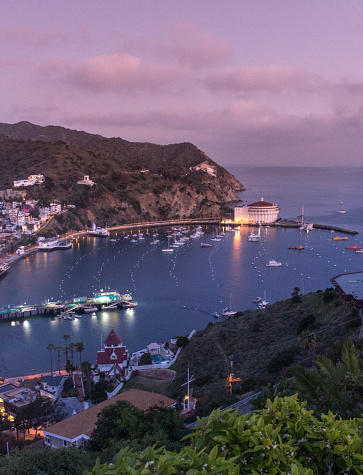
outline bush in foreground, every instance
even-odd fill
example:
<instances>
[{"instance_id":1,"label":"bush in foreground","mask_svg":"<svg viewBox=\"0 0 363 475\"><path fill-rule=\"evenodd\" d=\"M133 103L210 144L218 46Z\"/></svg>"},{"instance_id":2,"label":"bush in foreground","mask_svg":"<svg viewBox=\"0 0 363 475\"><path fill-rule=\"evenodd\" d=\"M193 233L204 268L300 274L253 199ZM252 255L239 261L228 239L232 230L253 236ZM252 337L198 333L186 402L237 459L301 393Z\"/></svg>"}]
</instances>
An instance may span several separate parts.
<instances>
[{"instance_id":1,"label":"bush in foreground","mask_svg":"<svg viewBox=\"0 0 363 475\"><path fill-rule=\"evenodd\" d=\"M268 400L266 408L253 415L238 415L237 410L221 412L217 409L207 418L198 420L198 426L192 434L185 437L192 445L183 448L177 453L149 447L144 451L138 453L127 449L122 449L114 459L114 463L101 466L98 461L91 475L118 474L148 475L155 474L220 474L233 475L240 473L257 475L266 473L275 474L311 475L315 473L344 474L363 474L363 456L361 450L363 439L363 419L354 419L346 420L338 419L331 413L321 416L321 421L315 418L312 411L308 411L304 402L300 404L296 395L280 399Z\"/></svg>"}]
</instances>

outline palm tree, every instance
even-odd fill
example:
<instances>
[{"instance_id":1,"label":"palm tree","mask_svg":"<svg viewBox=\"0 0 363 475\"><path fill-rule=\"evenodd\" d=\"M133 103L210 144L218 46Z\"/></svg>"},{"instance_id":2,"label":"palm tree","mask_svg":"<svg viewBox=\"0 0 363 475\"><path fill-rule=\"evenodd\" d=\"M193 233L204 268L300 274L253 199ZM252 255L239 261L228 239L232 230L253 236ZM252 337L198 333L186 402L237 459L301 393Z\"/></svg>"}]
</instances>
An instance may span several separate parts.
<instances>
[{"instance_id":1,"label":"palm tree","mask_svg":"<svg viewBox=\"0 0 363 475\"><path fill-rule=\"evenodd\" d=\"M71 336L67 334L66 333L63 337L66 343L66 347L64 348L66 356L66 361L68 361L68 356L69 346L67 345L67 341L70 337Z\"/></svg>"},{"instance_id":2,"label":"palm tree","mask_svg":"<svg viewBox=\"0 0 363 475\"><path fill-rule=\"evenodd\" d=\"M71 352L71 362L73 366L74 363L74 353L75 345L72 341L69 345L69 348Z\"/></svg>"},{"instance_id":3,"label":"palm tree","mask_svg":"<svg viewBox=\"0 0 363 475\"><path fill-rule=\"evenodd\" d=\"M361 401L361 383L363 372L360 366L360 361L355 348L351 341L346 341L343 343L340 360L338 363L324 356L318 356L315 362L316 366L314 370L307 370L301 367L297 367L294 371L295 380L300 394L302 398L308 401L308 404L318 412L322 413L326 413L330 410L337 413L343 418L356 417L360 417L363 409L363 405Z\"/></svg>"},{"instance_id":4,"label":"palm tree","mask_svg":"<svg viewBox=\"0 0 363 475\"><path fill-rule=\"evenodd\" d=\"M60 352L62 349L62 347L60 346L56 346L54 349L58 351L58 367L59 375L61 374L60 359Z\"/></svg>"},{"instance_id":5,"label":"palm tree","mask_svg":"<svg viewBox=\"0 0 363 475\"><path fill-rule=\"evenodd\" d=\"M92 368L91 363L87 361L83 361L81 364L81 368L82 374L85 380L87 397L90 398L91 394L91 382Z\"/></svg>"},{"instance_id":6,"label":"palm tree","mask_svg":"<svg viewBox=\"0 0 363 475\"><path fill-rule=\"evenodd\" d=\"M82 360L81 355L83 350L84 352L84 346L83 342L77 342L75 343L75 347L76 353L77 351L80 355L80 364L82 364Z\"/></svg>"},{"instance_id":7,"label":"palm tree","mask_svg":"<svg viewBox=\"0 0 363 475\"><path fill-rule=\"evenodd\" d=\"M51 374L53 377L53 372L52 355L52 350L56 347L52 344L48 344L47 348L45 349L49 350L50 354L51 364Z\"/></svg>"}]
</instances>

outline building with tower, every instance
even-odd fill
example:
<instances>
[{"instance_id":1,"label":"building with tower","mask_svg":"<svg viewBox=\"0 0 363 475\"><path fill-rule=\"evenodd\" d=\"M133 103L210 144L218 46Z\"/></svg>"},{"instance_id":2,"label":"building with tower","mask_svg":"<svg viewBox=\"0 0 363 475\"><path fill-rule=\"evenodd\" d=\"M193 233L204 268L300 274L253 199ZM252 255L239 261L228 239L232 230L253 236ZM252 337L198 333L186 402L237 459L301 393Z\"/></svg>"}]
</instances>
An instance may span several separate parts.
<instances>
[{"instance_id":1,"label":"building with tower","mask_svg":"<svg viewBox=\"0 0 363 475\"><path fill-rule=\"evenodd\" d=\"M104 348L97 352L97 359L96 361L99 371L106 373L111 376L115 376L116 374L120 374L124 378L128 360L128 351L122 343L122 341L113 329L112 330L104 341Z\"/></svg>"}]
</instances>

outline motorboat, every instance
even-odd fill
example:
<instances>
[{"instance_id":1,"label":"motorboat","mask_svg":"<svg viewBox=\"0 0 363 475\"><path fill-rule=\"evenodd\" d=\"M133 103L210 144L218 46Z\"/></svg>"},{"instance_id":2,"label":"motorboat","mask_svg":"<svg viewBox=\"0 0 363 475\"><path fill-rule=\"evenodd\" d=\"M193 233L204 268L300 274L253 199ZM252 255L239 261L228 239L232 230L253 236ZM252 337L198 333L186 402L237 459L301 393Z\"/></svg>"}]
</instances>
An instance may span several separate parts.
<instances>
[{"instance_id":1,"label":"motorboat","mask_svg":"<svg viewBox=\"0 0 363 475\"><path fill-rule=\"evenodd\" d=\"M138 303L136 302L122 302L122 308L134 308L138 306Z\"/></svg>"},{"instance_id":2,"label":"motorboat","mask_svg":"<svg viewBox=\"0 0 363 475\"><path fill-rule=\"evenodd\" d=\"M257 296L259 297L257 297L251 301L254 303L260 303L262 301L261 297Z\"/></svg>"},{"instance_id":3,"label":"motorboat","mask_svg":"<svg viewBox=\"0 0 363 475\"><path fill-rule=\"evenodd\" d=\"M336 236L331 239L334 241L344 241L348 240L348 237L344 237Z\"/></svg>"},{"instance_id":4,"label":"motorboat","mask_svg":"<svg viewBox=\"0 0 363 475\"><path fill-rule=\"evenodd\" d=\"M219 318L219 316L218 312L214 312L213 315L215 318Z\"/></svg>"},{"instance_id":5,"label":"motorboat","mask_svg":"<svg viewBox=\"0 0 363 475\"><path fill-rule=\"evenodd\" d=\"M262 237L258 234L250 233L252 234L248 235L247 240L249 242L256 242L260 241L260 237Z\"/></svg>"},{"instance_id":6,"label":"motorboat","mask_svg":"<svg viewBox=\"0 0 363 475\"><path fill-rule=\"evenodd\" d=\"M356 251L361 249L361 246L355 245L350 246L346 247L346 249L353 250L355 250Z\"/></svg>"},{"instance_id":7,"label":"motorboat","mask_svg":"<svg viewBox=\"0 0 363 475\"><path fill-rule=\"evenodd\" d=\"M204 243L200 243L200 247L205 248L210 248L213 246L210 244Z\"/></svg>"},{"instance_id":8,"label":"motorboat","mask_svg":"<svg viewBox=\"0 0 363 475\"><path fill-rule=\"evenodd\" d=\"M97 312L98 310L98 308L93 306L86 306L82 308L85 313L90 313Z\"/></svg>"},{"instance_id":9,"label":"motorboat","mask_svg":"<svg viewBox=\"0 0 363 475\"><path fill-rule=\"evenodd\" d=\"M355 252L358 253L363 253L363 249L359 248L361 249L356 249Z\"/></svg>"},{"instance_id":10,"label":"motorboat","mask_svg":"<svg viewBox=\"0 0 363 475\"><path fill-rule=\"evenodd\" d=\"M277 260L271 259L273 260L269 260L267 264L266 265L266 266L273 267L277 267L282 265L281 262L275 261Z\"/></svg>"},{"instance_id":11,"label":"motorboat","mask_svg":"<svg viewBox=\"0 0 363 475\"><path fill-rule=\"evenodd\" d=\"M288 249L298 250L302 250L305 248L300 245L298 246L288 246Z\"/></svg>"}]
</instances>

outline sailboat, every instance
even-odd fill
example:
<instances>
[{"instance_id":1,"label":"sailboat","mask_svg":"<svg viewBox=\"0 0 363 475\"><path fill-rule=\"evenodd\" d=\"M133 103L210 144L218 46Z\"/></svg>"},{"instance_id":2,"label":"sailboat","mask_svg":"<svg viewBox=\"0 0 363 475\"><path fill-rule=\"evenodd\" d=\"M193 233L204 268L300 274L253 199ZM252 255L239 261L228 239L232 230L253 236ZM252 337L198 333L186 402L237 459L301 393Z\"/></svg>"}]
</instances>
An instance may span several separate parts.
<instances>
[{"instance_id":1,"label":"sailboat","mask_svg":"<svg viewBox=\"0 0 363 475\"><path fill-rule=\"evenodd\" d=\"M168 238L168 246L167 248L163 248L162 251L165 252L172 252L175 250L171 248L170 247L170 236L166 237Z\"/></svg>"},{"instance_id":2,"label":"sailboat","mask_svg":"<svg viewBox=\"0 0 363 475\"><path fill-rule=\"evenodd\" d=\"M266 299L266 291L264 291L264 299L259 303L258 308L261 309L265 308L269 303Z\"/></svg>"},{"instance_id":3,"label":"sailboat","mask_svg":"<svg viewBox=\"0 0 363 475\"><path fill-rule=\"evenodd\" d=\"M343 206L343 202L341 202L341 206L339 210L337 211L341 214L345 214L346 213L346 209L345 211L342 206Z\"/></svg>"},{"instance_id":4,"label":"sailboat","mask_svg":"<svg viewBox=\"0 0 363 475\"><path fill-rule=\"evenodd\" d=\"M232 307L231 302L231 293L230 296L230 302L229 307L226 307L222 309L222 316L232 316L236 314L237 312L238 311L233 311L231 307Z\"/></svg>"}]
</instances>

